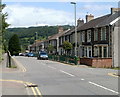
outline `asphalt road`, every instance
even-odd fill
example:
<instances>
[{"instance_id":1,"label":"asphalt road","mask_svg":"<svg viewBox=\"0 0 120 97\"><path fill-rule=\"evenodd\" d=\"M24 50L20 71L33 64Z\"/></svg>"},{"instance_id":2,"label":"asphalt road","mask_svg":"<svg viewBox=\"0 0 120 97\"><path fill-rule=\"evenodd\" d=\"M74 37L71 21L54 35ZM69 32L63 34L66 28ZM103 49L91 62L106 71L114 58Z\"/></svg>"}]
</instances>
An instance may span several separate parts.
<instances>
[{"instance_id":1,"label":"asphalt road","mask_svg":"<svg viewBox=\"0 0 120 97\"><path fill-rule=\"evenodd\" d=\"M40 91L41 91L42 95L118 95L118 79L117 77L109 76L108 73L115 72L117 72L117 70L110 69L94 68L89 68L82 66L74 66L63 64L64 63L55 62L47 60L37 60L36 58L32 57L26 57L18 56L16 57L15 57L19 63L20 63L26 68L26 72L21 73L21 77L17 78L16 79L34 83L35 84L37 84Z\"/></svg>"}]
</instances>

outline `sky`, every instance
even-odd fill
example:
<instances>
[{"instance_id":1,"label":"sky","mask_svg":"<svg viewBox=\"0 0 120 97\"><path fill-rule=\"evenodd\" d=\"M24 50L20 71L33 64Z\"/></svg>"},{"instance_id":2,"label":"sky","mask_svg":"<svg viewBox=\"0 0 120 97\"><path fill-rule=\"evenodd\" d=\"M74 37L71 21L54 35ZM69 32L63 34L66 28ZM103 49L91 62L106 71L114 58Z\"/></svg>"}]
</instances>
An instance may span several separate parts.
<instances>
[{"instance_id":1,"label":"sky","mask_svg":"<svg viewBox=\"0 0 120 97\"><path fill-rule=\"evenodd\" d=\"M11 0L11 2L7 0L1 3L6 4L6 6L4 10L3 9L3 13L7 12L8 14L7 20L6 20L10 25L11 23L10 28L17 27L25 27L38 26L42 26L49 25L47 26L62 25L74 25L74 5L69 3L71 2L70 1L62 0L62 2L45 1L45 2L42 0L36 1L36 0L29 2L31 1L24 0L24 2L22 1ZM90 14L94 15L94 19L95 18L108 14L110 14L110 8L113 7L117 8L118 6L118 1L114 2L113 2L110 0L107 2L99 1L99 0L96 2L93 0L92 1L88 0L87 1L87 2L80 1L76 1L76 18L79 19L79 18L84 20L85 22L85 15Z\"/></svg>"}]
</instances>

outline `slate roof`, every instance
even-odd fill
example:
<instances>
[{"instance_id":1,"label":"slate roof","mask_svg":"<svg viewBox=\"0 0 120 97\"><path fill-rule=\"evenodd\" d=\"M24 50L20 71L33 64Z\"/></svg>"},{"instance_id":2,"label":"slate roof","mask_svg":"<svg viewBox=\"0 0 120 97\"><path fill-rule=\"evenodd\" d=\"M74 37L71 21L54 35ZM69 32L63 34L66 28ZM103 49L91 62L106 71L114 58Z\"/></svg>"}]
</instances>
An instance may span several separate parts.
<instances>
[{"instance_id":1,"label":"slate roof","mask_svg":"<svg viewBox=\"0 0 120 97\"><path fill-rule=\"evenodd\" d=\"M43 41L44 43L44 40L40 41L36 41L38 42L32 44L30 47L40 46Z\"/></svg>"},{"instance_id":2,"label":"slate roof","mask_svg":"<svg viewBox=\"0 0 120 97\"><path fill-rule=\"evenodd\" d=\"M91 28L95 28L97 26L111 15L112 14L108 14L108 15L103 16L92 20L86 23L82 26L77 29L79 32L79 30L83 30Z\"/></svg>"},{"instance_id":3,"label":"slate roof","mask_svg":"<svg viewBox=\"0 0 120 97\"><path fill-rule=\"evenodd\" d=\"M71 28L69 31L64 34L64 35L68 35L75 31L75 28Z\"/></svg>"},{"instance_id":4,"label":"slate roof","mask_svg":"<svg viewBox=\"0 0 120 97\"><path fill-rule=\"evenodd\" d=\"M103 26L108 25L114 20L120 16L120 11L116 13L111 15L106 19L97 26L99 27Z\"/></svg>"},{"instance_id":5,"label":"slate roof","mask_svg":"<svg viewBox=\"0 0 120 97\"><path fill-rule=\"evenodd\" d=\"M120 20L119 20L115 23L117 28L118 26L120 29ZM120 31L120 30L119 29L119 31Z\"/></svg>"},{"instance_id":6,"label":"slate roof","mask_svg":"<svg viewBox=\"0 0 120 97\"><path fill-rule=\"evenodd\" d=\"M77 31L84 30L97 27L101 27L107 25L108 25L114 20L120 16L120 11L114 14L108 14L106 15L92 20L87 23L86 23L82 26L77 28Z\"/></svg>"},{"instance_id":7,"label":"slate roof","mask_svg":"<svg viewBox=\"0 0 120 97\"><path fill-rule=\"evenodd\" d=\"M47 40L47 41L57 39L55 38L59 37L63 35L71 29L67 29L69 30L66 30L60 33L58 33L49 37Z\"/></svg>"}]
</instances>

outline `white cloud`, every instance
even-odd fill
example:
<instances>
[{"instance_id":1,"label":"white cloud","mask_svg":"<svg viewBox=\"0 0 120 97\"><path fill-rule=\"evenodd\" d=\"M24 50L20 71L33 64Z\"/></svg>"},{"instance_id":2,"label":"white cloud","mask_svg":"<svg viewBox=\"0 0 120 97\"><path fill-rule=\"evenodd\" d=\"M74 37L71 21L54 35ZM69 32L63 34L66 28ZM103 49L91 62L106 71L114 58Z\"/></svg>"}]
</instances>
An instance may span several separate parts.
<instances>
[{"instance_id":1,"label":"white cloud","mask_svg":"<svg viewBox=\"0 0 120 97\"><path fill-rule=\"evenodd\" d=\"M78 12L80 9L81 13L79 13L79 16L84 17L86 14L91 14L95 16L95 18L108 14L110 14L111 10L112 7L116 7L117 9L117 6L108 4L107 3L105 4L101 3L103 4L95 4L94 2L92 3L83 5L83 6L78 8ZM85 18L83 18L83 19L84 19Z\"/></svg>"},{"instance_id":2,"label":"white cloud","mask_svg":"<svg viewBox=\"0 0 120 97\"><path fill-rule=\"evenodd\" d=\"M71 0L4 0L4 2L71 2ZM119 2L119 0L72 0L72 2Z\"/></svg>"},{"instance_id":3,"label":"white cloud","mask_svg":"<svg viewBox=\"0 0 120 97\"><path fill-rule=\"evenodd\" d=\"M35 7L25 6L27 7L20 5L6 5L8 6L4 9L5 10L3 11L8 13L8 17L7 22L11 24L11 27L26 27L38 25L56 25L71 24L74 22L74 18L72 13L70 13L62 11L52 9L48 9Z\"/></svg>"},{"instance_id":4,"label":"white cloud","mask_svg":"<svg viewBox=\"0 0 120 97\"><path fill-rule=\"evenodd\" d=\"M51 25L62 25L67 24L74 25L74 17L73 12L70 13L66 11L66 12L64 11L52 9L50 9L38 7L25 6L21 5L18 2L17 5L7 5L7 6L4 10L4 12L8 12L8 17L7 22L12 25L9 27L23 27L36 26L40 25L38 26ZM92 14L96 17L94 18L99 17L110 13L110 9L111 7L115 7L115 6L107 4L101 4L101 5L92 3L88 3L82 6L82 7L77 5L77 19L80 18L84 19L85 21L85 16L87 13L88 11L88 14Z\"/></svg>"}]
</instances>

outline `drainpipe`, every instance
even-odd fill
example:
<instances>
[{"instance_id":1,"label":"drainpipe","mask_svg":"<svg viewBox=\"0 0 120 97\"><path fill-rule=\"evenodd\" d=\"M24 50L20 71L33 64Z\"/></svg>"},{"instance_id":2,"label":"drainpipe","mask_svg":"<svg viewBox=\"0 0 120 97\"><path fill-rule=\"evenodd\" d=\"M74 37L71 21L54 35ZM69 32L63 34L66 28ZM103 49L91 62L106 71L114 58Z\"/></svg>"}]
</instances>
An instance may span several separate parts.
<instances>
[{"instance_id":1,"label":"drainpipe","mask_svg":"<svg viewBox=\"0 0 120 97\"><path fill-rule=\"evenodd\" d=\"M112 67L114 67L114 25L111 26L111 32L112 30L111 34L112 32Z\"/></svg>"},{"instance_id":2,"label":"drainpipe","mask_svg":"<svg viewBox=\"0 0 120 97\"><path fill-rule=\"evenodd\" d=\"M110 45L111 47L110 42L110 35L111 29L110 28L111 26L109 24L108 28L109 26L109 38L108 42L109 40L108 52L108 57L110 57Z\"/></svg>"}]
</instances>

